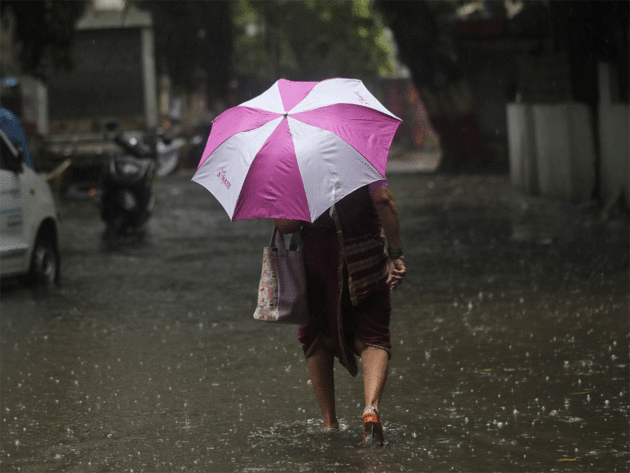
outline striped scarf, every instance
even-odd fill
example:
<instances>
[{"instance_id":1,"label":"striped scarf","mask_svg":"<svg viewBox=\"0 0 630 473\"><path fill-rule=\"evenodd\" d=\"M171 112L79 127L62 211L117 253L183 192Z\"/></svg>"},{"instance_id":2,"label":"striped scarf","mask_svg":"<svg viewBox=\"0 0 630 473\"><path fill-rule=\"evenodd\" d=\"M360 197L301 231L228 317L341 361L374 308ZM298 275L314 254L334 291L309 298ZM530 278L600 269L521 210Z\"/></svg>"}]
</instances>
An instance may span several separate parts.
<instances>
[{"instance_id":1,"label":"striped scarf","mask_svg":"<svg viewBox=\"0 0 630 473\"><path fill-rule=\"evenodd\" d=\"M374 289L383 287L386 283L388 275L388 257L386 252L384 239L381 233L346 239L343 234L337 213L335 208L332 212L343 257L340 261L340 267L345 261L348 271L348 281L350 300L354 306Z\"/></svg>"}]
</instances>

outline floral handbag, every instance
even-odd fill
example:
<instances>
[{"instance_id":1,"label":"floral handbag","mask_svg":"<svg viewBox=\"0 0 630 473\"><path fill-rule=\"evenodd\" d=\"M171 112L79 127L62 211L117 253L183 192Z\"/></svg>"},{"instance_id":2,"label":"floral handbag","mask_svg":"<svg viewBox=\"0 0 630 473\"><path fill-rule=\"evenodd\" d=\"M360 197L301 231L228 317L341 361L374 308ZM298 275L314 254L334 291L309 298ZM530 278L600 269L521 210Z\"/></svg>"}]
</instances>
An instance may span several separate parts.
<instances>
[{"instance_id":1,"label":"floral handbag","mask_svg":"<svg viewBox=\"0 0 630 473\"><path fill-rule=\"evenodd\" d=\"M257 306L254 315L254 319L270 322L289 324L305 324L309 322L310 318L307 305L307 294L306 273L302 251L302 244L299 232L294 233L288 251L285 245L284 236L274 227L269 247L264 248L261 275L259 285Z\"/></svg>"}]
</instances>

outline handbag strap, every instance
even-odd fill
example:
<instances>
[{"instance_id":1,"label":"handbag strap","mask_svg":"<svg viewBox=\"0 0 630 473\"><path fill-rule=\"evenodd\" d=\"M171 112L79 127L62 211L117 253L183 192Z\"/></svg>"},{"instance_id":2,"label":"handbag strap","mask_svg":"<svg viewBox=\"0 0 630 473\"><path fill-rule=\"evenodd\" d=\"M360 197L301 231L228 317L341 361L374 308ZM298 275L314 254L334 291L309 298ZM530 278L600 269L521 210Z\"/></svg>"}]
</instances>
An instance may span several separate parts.
<instances>
[{"instance_id":1,"label":"handbag strap","mask_svg":"<svg viewBox=\"0 0 630 473\"><path fill-rule=\"evenodd\" d=\"M300 228L297 232L293 233L292 237L290 241L289 251L297 251L302 245L302 239L301 235L302 233L302 229Z\"/></svg>"},{"instance_id":2,"label":"handbag strap","mask_svg":"<svg viewBox=\"0 0 630 473\"><path fill-rule=\"evenodd\" d=\"M284 237L282 233L280 233L274 225L274 227L269 247L277 250L279 254L283 254L283 255L287 253Z\"/></svg>"},{"instance_id":3,"label":"handbag strap","mask_svg":"<svg viewBox=\"0 0 630 473\"><path fill-rule=\"evenodd\" d=\"M272 233L271 240L269 246L271 248L276 248L278 252L283 254L287 252L284 236L278 230L274 224L274 228ZM301 227L298 231L293 233L291 238L289 247L289 251L296 251L302 244L301 231Z\"/></svg>"}]
</instances>

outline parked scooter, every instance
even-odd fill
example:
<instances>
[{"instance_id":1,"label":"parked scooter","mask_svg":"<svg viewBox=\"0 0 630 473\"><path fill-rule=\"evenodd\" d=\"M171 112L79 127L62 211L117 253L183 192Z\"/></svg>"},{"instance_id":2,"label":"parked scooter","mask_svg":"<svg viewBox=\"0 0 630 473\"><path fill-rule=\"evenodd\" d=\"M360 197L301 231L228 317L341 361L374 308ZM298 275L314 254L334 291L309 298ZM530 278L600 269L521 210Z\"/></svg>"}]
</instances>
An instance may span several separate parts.
<instances>
[{"instance_id":1,"label":"parked scooter","mask_svg":"<svg viewBox=\"0 0 630 473\"><path fill-rule=\"evenodd\" d=\"M162 177L170 175L178 168L182 152L186 144L186 140L180 137L173 138L159 128L156 138L156 172L157 176Z\"/></svg>"},{"instance_id":2,"label":"parked scooter","mask_svg":"<svg viewBox=\"0 0 630 473\"><path fill-rule=\"evenodd\" d=\"M155 174L155 163L154 150L140 138L120 132L112 138L125 152L111 157L106 164L102 174L101 218L106 224L106 237L118 237L138 235L142 235L152 211L154 200L152 185ZM107 124L110 132L115 129L115 124Z\"/></svg>"}]
</instances>

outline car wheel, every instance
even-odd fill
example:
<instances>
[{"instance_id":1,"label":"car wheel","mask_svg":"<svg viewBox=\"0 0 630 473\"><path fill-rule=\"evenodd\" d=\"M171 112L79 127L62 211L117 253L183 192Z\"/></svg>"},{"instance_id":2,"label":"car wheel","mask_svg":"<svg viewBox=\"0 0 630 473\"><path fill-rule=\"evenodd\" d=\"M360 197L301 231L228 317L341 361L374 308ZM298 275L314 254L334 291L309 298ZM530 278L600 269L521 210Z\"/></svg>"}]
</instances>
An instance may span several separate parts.
<instances>
[{"instance_id":1,"label":"car wheel","mask_svg":"<svg viewBox=\"0 0 630 473\"><path fill-rule=\"evenodd\" d=\"M60 264L60 259L54 239L50 234L41 231L36 240L32 255L30 268L28 276L28 281L32 284L50 286L57 284L58 280Z\"/></svg>"}]
</instances>

